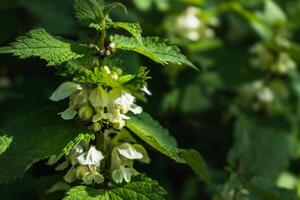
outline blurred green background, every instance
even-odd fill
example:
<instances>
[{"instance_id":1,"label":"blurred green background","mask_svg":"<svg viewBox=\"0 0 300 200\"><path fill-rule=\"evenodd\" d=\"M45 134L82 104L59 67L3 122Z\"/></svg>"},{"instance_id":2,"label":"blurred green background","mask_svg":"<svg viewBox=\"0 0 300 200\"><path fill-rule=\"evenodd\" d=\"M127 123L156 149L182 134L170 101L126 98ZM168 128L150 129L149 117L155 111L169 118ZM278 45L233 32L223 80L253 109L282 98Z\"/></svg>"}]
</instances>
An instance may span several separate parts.
<instances>
[{"instance_id":1,"label":"blurred green background","mask_svg":"<svg viewBox=\"0 0 300 200\"><path fill-rule=\"evenodd\" d=\"M167 128L177 140L180 147L197 149L203 156L209 169L210 174L226 200L300 199L300 91L300 77L299 73L300 55L299 36L300 20L300 0L279 0L275 1L259 0L120 0L128 9L127 15L121 10L116 9L113 13L113 18L139 22L144 31L145 36L155 35L168 38L180 47L193 63L199 68L199 72L182 66L160 66L149 60L129 53L123 67L128 71L134 71L141 65L149 67L152 77L149 86L153 94L144 106L146 111L150 113ZM54 77L55 71L46 67L45 63L36 59L19 60L10 56L0 56L0 127L4 127L17 117L33 111L51 103L48 97L61 81L60 77ZM0 46L6 45L17 37L36 27L41 27L53 34L73 39L80 37L82 30L73 16L73 0L0 0ZM159 182L169 192L168 200L205 200L214 198L214 193L186 166L177 164L156 152L151 151L152 164L145 166L139 166L140 171L144 171ZM44 193L56 181L55 172L42 162L36 164L25 177L0 189L0 200L31 199L58 199Z\"/></svg>"}]
</instances>

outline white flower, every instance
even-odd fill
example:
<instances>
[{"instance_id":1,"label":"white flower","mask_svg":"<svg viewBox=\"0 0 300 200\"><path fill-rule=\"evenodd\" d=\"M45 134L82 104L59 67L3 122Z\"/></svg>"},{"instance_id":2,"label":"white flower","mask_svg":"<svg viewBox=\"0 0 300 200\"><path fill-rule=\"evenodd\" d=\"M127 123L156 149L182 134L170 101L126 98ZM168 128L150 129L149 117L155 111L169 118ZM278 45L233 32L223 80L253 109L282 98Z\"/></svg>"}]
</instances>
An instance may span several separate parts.
<instances>
[{"instance_id":1,"label":"white flower","mask_svg":"<svg viewBox=\"0 0 300 200\"><path fill-rule=\"evenodd\" d=\"M84 152L84 149L86 145L82 142L81 142L71 151L69 153L66 157L66 160L58 165L55 169L55 170L60 171L65 170L71 163L72 167L73 167L78 164L77 157ZM55 157L54 156L55 160L54 160L55 162L57 158ZM50 163L48 164L53 164L49 161Z\"/></svg>"},{"instance_id":2,"label":"white flower","mask_svg":"<svg viewBox=\"0 0 300 200\"><path fill-rule=\"evenodd\" d=\"M180 17L179 16L178 23L177 21L179 27L186 29L193 30L197 29L201 26L201 22L197 16L197 12L198 12L197 8L191 7L187 9L186 14Z\"/></svg>"},{"instance_id":3,"label":"white flower","mask_svg":"<svg viewBox=\"0 0 300 200\"><path fill-rule=\"evenodd\" d=\"M267 103L271 103L274 99L275 98L273 93L271 89L267 87L265 87L263 88L259 91L257 95L260 101L261 100L263 102Z\"/></svg>"},{"instance_id":4,"label":"white flower","mask_svg":"<svg viewBox=\"0 0 300 200\"><path fill-rule=\"evenodd\" d=\"M125 91L121 91L121 96L117 97L114 102L115 104L121 108L121 112L126 114L129 111L133 112L134 114L138 114L142 113L142 108L133 103L135 102L135 97L130 94L129 93ZM124 119L124 116L123 117Z\"/></svg>"},{"instance_id":5,"label":"white flower","mask_svg":"<svg viewBox=\"0 0 300 200\"><path fill-rule=\"evenodd\" d=\"M143 110L142 107L135 105L137 104L132 104L129 108L130 111L135 114L141 114Z\"/></svg>"},{"instance_id":6,"label":"white flower","mask_svg":"<svg viewBox=\"0 0 300 200\"><path fill-rule=\"evenodd\" d=\"M116 104L123 107L130 107L133 103L134 105L135 100L135 97L128 93L129 92L121 91L121 95L115 100L115 104Z\"/></svg>"},{"instance_id":7,"label":"white flower","mask_svg":"<svg viewBox=\"0 0 300 200\"><path fill-rule=\"evenodd\" d=\"M53 101L59 101L64 99L70 96L74 93L79 90L82 90L82 87L80 85L73 82L66 82L62 84L53 92L53 93L50 98Z\"/></svg>"},{"instance_id":8,"label":"white flower","mask_svg":"<svg viewBox=\"0 0 300 200\"><path fill-rule=\"evenodd\" d=\"M125 144L120 145L117 149L120 155L124 156L125 158L133 160L136 159L138 160L143 158L143 154L137 151L132 145L128 143L123 143Z\"/></svg>"},{"instance_id":9,"label":"white flower","mask_svg":"<svg viewBox=\"0 0 300 200\"><path fill-rule=\"evenodd\" d=\"M132 145L128 143L124 143L114 148L111 155L111 161L112 177L115 183L122 183L124 179L126 182L130 182L132 176L136 175L139 173L133 169L133 161L136 160L140 160L144 159L144 154L147 161L147 159L150 161L148 156L144 149L137 146L138 150ZM141 150L142 152L138 151Z\"/></svg>"},{"instance_id":10,"label":"white flower","mask_svg":"<svg viewBox=\"0 0 300 200\"><path fill-rule=\"evenodd\" d=\"M127 167L122 166L118 169L113 170L112 174L112 178L115 182L119 184L123 182L124 179L126 182L130 182L131 180L132 174L133 176L132 168L128 167Z\"/></svg>"},{"instance_id":11,"label":"white flower","mask_svg":"<svg viewBox=\"0 0 300 200\"><path fill-rule=\"evenodd\" d=\"M88 145L86 143L80 142L67 156L67 160L69 160L73 167L74 166L77 164L78 164L77 157L82 154L83 154L86 149L88 149Z\"/></svg>"},{"instance_id":12,"label":"white flower","mask_svg":"<svg viewBox=\"0 0 300 200\"><path fill-rule=\"evenodd\" d=\"M94 166L98 166L100 165L100 161L103 160L104 157L102 153L99 151L93 146L91 146L89 150L86 152L77 157L77 161L82 165Z\"/></svg>"},{"instance_id":13,"label":"white flower","mask_svg":"<svg viewBox=\"0 0 300 200\"><path fill-rule=\"evenodd\" d=\"M90 185L96 183L96 184L100 184L104 182L104 178L101 174L96 171L92 171L94 172L87 172L82 178L82 180L85 184Z\"/></svg>"},{"instance_id":14,"label":"white flower","mask_svg":"<svg viewBox=\"0 0 300 200\"><path fill-rule=\"evenodd\" d=\"M109 48L114 49L116 48L116 44L113 42L109 44Z\"/></svg>"},{"instance_id":15,"label":"white flower","mask_svg":"<svg viewBox=\"0 0 300 200\"><path fill-rule=\"evenodd\" d=\"M191 31L187 32L187 33L186 37L190 40L195 41L199 40L200 36L199 32L197 31Z\"/></svg>"},{"instance_id":16,"label":"white flower","mask_svg":"<svg viewBox=\"0 0 300 200\"><path fill-rule=\"evenodd\" d=\"M108 66L104 66L103 69L106 74L111 74L111 71Z\"/></svg>"},{"instance_id":17,"label":"white flower","mask_svg":"<svg viewBox=\"0 0 300 200\"><path fill-rule=\"evenodd\" d=\"M151 91L145 86L144 87L140 89L146 94L150 96L151 95L152 95Z\"/></svg>"}]
</instances>

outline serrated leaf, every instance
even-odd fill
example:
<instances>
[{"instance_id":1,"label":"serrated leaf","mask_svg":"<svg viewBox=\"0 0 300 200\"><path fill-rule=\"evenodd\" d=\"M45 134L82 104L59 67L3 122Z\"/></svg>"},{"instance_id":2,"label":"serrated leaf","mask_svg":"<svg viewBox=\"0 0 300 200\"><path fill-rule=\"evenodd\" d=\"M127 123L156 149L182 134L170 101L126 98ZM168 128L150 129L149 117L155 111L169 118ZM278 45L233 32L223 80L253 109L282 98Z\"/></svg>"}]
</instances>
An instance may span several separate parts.
<instances>
[{"instance_id":1,"label":"serrated leaf","mask_svg":"<svg viewBox=\"0 0 300 200\"><path fill-rule=\"evenodd\" d=\"M125 5L119 2L114 2L109 4L105 7L104 14L105 16L109 15L110 12L114 9L118 7L122 8L125 12L127 14L128 14L127 9Z\"/></svg>"},{"instance_id":2,"label":"serrated leaf","mask_svg":"<svg viewBox=\"0 0 300 200\"><path fill-rule=\"evenodd\" d=\"M21 58L38 57L48 62L48 66L58 65L66 62L70 60L77 59L83 57L83 54L75 50L75 45L56 38L47 33L44 29L38 29L31 31L24 36L19 37L16 41L9 46L0 48L0 54L12 54Z\"/></svg>"},{"instance_id":3,"label":"serrated leaf","mask_svg":"<svg viewBox=\"0 0 300 200\"><path fill-rule=\"evenodd\" d=\"M95 135L94 134L86 133L80 133L80 134L68 143L60 153L61 154L53 155L52 155L48 161L47 165L52 165L58 162L64 155L68 155L80 142L88 143L89 141L94 139Z\"/></svg>"},{"instance_id":4,"label":"serrated leaf","mask_svg":"<svg viewBox=\"0 0 300 200\"><path fill-rule=\"evenodd\" d=\"M187 164L202 180L211 186L214 186L209 176L203 159L197 151L193 150L189 150L179 149L177 146L176 140L170 135L168 130L164 128L147 113L143 113L138 115L131 115L130 118L126 122L126 127L139 137L146 143L158 151L171 158L179 163Z\"/></svg>"},{"instance_id":5,"label":"serrated leaf","mask_svg":"<svg viewBox=\"0 0 300 200\"><path fill-rule=\"evenodd\" d=\"M256 120L255 118L239 113L238 115L238 119L235 125L235 143L228 156L228 161L234 169L237 165L240 170L254 175L273 180L284 170L288 167L290 155L289 151L289 131L282 119L278 119L278 121L268 119L263 123ZM268 123L270 124L263 124Z\"/></svg>"},{"instance_id":6,"label":"serrated leaf","mask_svg":"<svg viewBox=\"0 0 300 200\"><path fill-rule=\"evenodd\" d=\"M195 150L182 150L180 154L181 158L185 160L186 164L190 166L197 175L206 183L210 185L212 184L212 180L210 178L204 161L200 153Z\"/></svg>"},{"instance_id":7,"label":"serrated leaf","mask_svg":"<svg viewBox=\"0 0 300 200\"><path fill-rule=\"evenodd\" d=\"M123 184L107 190L103 190L91 188L84 186L80 186L72 188L67 194L64 200L165 200L164 196L166 195L166 191L155 181L142 175L140 175L133 180L129 183Z\"/></svg>"},{"instance_id":8,"label":"serrated leaf","mask_svg":"<svg viewBox=\"0 0 300 200\"><path fill-rule=\"evenodd\" d=\"M105 6L105 4L103 0L76 0L75 3L74 7L75 11L75 15L79 22L83 24L88 26L91 24L99 24L104 17L103 11Z\"/></svg>"},{"instance_id":9,"label":"serrated leaf","mask_svg":"<svg viewBox=\"0 0 300 200\"><path fill-rule=\"evenodd\" d=\"M121 87L123 86L135 78L135 75L130 75L132 74L127 75L123 75L119 77L119 79L115 80L111 74L107 74L102 72L103 69L101 68L96 68L98 67L94 68L94 71L92 71L88 69L81 70L81 72L77 74L77 75L74 79L74 81L81 83L98 84L99 84L112 87L114 88L117 87Z\"/></svg>"},{"instance_id":10,"label":"serrated leaf","mask_svg":"<svg viewBox=\"0 0 300 200\"><path fill-rule=\"evenodd\" d=\"M38 161L49 157L53 155L59 155L71 140L73 140L80 133L90 132L84 127L74 122L62 120L57 114L58 110L52 107L50 108L46 108L36 112L17 119L4 130L5 134L13 139L9 147L0 157L0 184L7 183L19 177L23 176L27 169L33 164Z\"/></svg>"},{"instance_id":11,"label":"serrated leaf","mask_svg":"<svg viewBox=\"0 0 300 200\"><path fill-rule=\"evenodd\" d=\"M183 163L184 163L184 161L179 155L180 151L177 146L176 140L171 136L170 135L168 130L163 128L163 127L148 114L147 113L143 113L139 115L131 115L129 120L126 121L126 127L129 129L144 141L155 149L173 159L178 162Z\"/></svg>"},{"instance_id":12,"label":"serrated leaf","mask_svg":"<svg viewBox=\"0 0 300 200\"><path fill-rule=\"evenodd\" d=\"M4 136L0 136L0 155L6 151L6 150L10 145L13 139L12 137L8 137L7 135L2 135Z\"/></svg>"},{"instance_id":13,"label":"serrated leaf","mask_svg":"<svg viewBox=\"0 0 300 200\"><path fill-rule=\"evenodd\" d=\"M195 69L197 69L191 62L187 60L186 56L185 56L180 52L179 48L174 45L170 43L170 41L156 37L148 37L142 38L142 43L140 42L136 39L131 37L127 37L119 35L115 35L111 37L111 42L114 42L116 45L116 49L126 50L130 51L134 51L148 57L153 60L159 63L164 65L167 64L175 64L182 65L184 64L189 66Z\"/></svg>"},{"instance_id":14,"label":"serrated leaf","mask_svg":"<svg viewBox=\"0 0 300 200\"><path fill-rule=\"evenodd\" d=\"M140 42L142 42L142 35L141 37L142 30L139 24L138 23L134 23L118 22L114 22L113 25L114 28L120 28L125 30L129 32L134 38Z\"/></svg>"}]
</instances>

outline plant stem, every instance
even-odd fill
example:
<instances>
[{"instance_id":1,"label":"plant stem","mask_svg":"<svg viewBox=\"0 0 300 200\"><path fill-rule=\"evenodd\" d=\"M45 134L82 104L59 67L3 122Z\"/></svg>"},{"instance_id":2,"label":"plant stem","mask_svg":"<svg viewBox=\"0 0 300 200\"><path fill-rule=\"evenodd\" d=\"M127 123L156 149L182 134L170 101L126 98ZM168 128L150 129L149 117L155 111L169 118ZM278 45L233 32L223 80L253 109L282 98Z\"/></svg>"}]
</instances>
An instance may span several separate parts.
<instances>
[{"instance_id":1,"label":"plant stem","mask_svg":"<svg viewBox=\"0 0 300 200\"><path fill-rule=\"evenodd\" d=\"M99 132L97 132L93 133L95 134L96 144L96 149L100 151L103 151L104 149L103 150L104 146L104 136L103 134Z\"/></svg>"},{"instance_id":2,"label":"plant stem","mask_svg":"<svg viewBox=\"0 0 300 200\"><path fill-rule=\"evenodd\" d=\"M101 34L99 42L99 47L100 51L104 51L105 49L105 42L106 36L106 32L105 30L101 32ZM99 58L99 63L101 67L103 64L103 63L104 58L102 57L106 55L101 55Z\"/></svg>"},{"instance_id":3,"label":"plant stem","mask_svg":"<svg viewBox=\"0 0 300 200\"><path fill-rule=\"evenodd\" d=\"M101 34L100 40L99 43L99 47L101 50L104 49L105 45L106 31L102 31Z\"/></svg>"}]
</instances>

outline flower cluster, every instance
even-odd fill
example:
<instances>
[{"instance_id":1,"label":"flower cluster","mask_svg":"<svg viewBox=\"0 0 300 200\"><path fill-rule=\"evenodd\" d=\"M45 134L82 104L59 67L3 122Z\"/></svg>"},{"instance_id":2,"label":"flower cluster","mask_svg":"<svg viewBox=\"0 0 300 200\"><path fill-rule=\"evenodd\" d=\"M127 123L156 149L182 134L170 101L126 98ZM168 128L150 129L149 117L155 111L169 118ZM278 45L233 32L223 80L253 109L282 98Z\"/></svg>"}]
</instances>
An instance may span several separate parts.
<instances>
[{"instance_id":1,"label":"flower cluster","mask_svg":"<svg viewBox=\"0 0 300 200\"><path fill-rule=\"evenodd\" d=\"M91 127L93 131L99 131L103 126L107 127L111 126L116 129L122 129L125 125L125 120L130 119L126 114L131 111L134 114L138 114L142 113L142 107L135 105L136 98L127 91L120 87L113 88L104 86L100 84L95 86L88 84L82 84L74 82L65 82L58 87L54 92L50 98L51 100L55 101L59 101L69 97L70 99L69 103L69 107L64 111L60 113L61 117L66 120L72 120L77 114L82 121L92 122ZM117 73L111 73L108 67L104 67L106 73L111 75L109 77L117 81L119 77ZM151 94L145 86L142 91L147 94Z\"/></svg>"},{"instance_id":2,"label":"flower cluster","mask_svg":"<svg viewBox=\"0 0 300 200\"><path fill-rule=\"evenodd\" d=\"M258 80L259 81L255 81L252 83L243 87L243 91L244 93L254 97L260 101L260 102L269 103L273 101L274 99L274 95L270 87L266 86L262 81Z\"/></svg>"},{"instance_id":3,"label":"flower cluster","mask_svg":"<svg viewBox=\"0 0 300 200\"><path fill-rule=\"evenodd\" d=\"M104 182L105 178L115 183L130 182L132 177L139 174L133 167L134 160L138 160L145 163L149 163L150 161L149 157L144 147L136 143L135 139L125 130L117 132L112 129L107 129L103 134L104 138L104 142L101 148L101 151L92 145L81 143L76 146L66 157L66 161L63 162L55 168L59 171L64 170L71 165L64 178L67 183L71 183L77 180L81 180L85 184L89 185L94 184L100 184ZM107 166L109 166L107 171Z\"/></svg>"},{"instance_id":4,"label":"flower cluster","mask_svg":"<svg viewBox=\"0 0 300 200\"><path fill-rule=\"evenodd\" d=\"M214 17L208 15L200 9L195 7L188 7L185 12L176 18L176 21L171 23L172 29L168 29L174 31L179 35L191 41L196 41L207 38L213 38L215 35L214 29L210 28L218 25L218 18ZM175 22L175 27L174 29L174 24Z\"/></svg>"},{"instance_id":5,"label":"flower cluster","mask_svg":"<svg viewBox=\"0 0 300 200\"><path fill-rule=\"evenodd\" d=\"M142 93L152 95L145 85L146 74L143 70L138 75L123 75L122 69L116 68L111 70L107 65L93 71L87 71L82 77L78 77L70 82L65 82L58 87L53 93L50 99L54 101L58 101L69 98L69 107L64 111L59 113L64 120L72 120L77 116L80 120L88 124L90 128L96 136L96 141L91 141L87 143L82 142L66 155L66 160L56 167L56 170L64 170L71 166L64 177L64 180L69 183L79 180L87 185L104 183L106 180L117 184L130 181L132 177L139 173L133 168L134 161L137 160L146 163L150 162L149 156L143 146L138 144L128 131L124 128L126 120L130 119L128 113L138 114L142 113L142 108L135 104L136 98L123 86L130 81L135 82L136 89ZM49 164L55 164L50 161ZM138 80L134 79L136 76Z\"/></svg>"},{"instance_id":6,"label":"flower cluster","mask_svg":"<svg viewBox=\"0 0 300 200\"><path fill-rule=\"evenodd\" d=\"M290 43L284 39L282 38L277 38L275 43L283 50L279 50L269 49L267 45L262 43L258 43L253 46L250 51L255 57L251 59L251 64L255 67L263 68L264 69L268 69L273 72L281 74L287 73L286 72L291 69L295 69L297 66L296 62L293 60L285 49L291 48L290 47Z\"/></svg>"}]
</instances>

